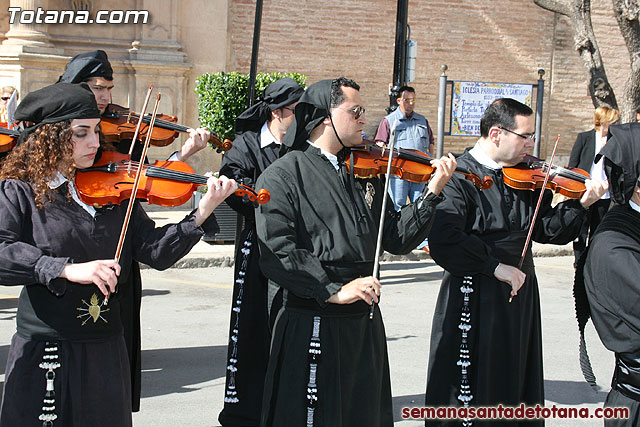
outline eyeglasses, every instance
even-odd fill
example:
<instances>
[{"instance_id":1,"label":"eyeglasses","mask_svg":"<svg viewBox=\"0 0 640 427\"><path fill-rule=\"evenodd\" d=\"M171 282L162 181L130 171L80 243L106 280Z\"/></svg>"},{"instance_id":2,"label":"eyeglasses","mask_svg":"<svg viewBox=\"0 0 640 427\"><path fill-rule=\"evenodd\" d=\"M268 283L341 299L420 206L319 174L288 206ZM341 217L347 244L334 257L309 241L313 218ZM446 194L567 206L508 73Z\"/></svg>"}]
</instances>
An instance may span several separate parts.
<instances>
[{"instance_id":1,"label":"eyeglasses","mask_svg":"<svg viewBox=\"0 0 640 427\"><path fill-rule=\"evenodd\" d=\"M2 99L4 101L8 101L11 97L9 96L7 97L1 97L0 99Z\"/></svg>"},{"instance_id":2,"label":"eyeglasses","mask_svg":"<svg viewBox=\"0 0 640 427\"><path fill-rule=\"evenodd\" d=\"M408 103L412 105L415 104L416 100L416 98L398 98L399 101Z\"/></svg>"},{"instance_id":3,"label":"eyeglasses","mask_svg":"<svg viewBox=\"0 0 640 427\"><path fill-rule=\"evenodd\" d=\"M336 108L351 112L356 120L360 119L365 113L366 112L365 108L359 105L349 109L337 107Z\"/></svg>"},{"instance_id":4,"label":"eyeglasses","mask_svg":"<svg viewBox=\"0 0 640 427\"><path fill-rule=\"evenodd\" d=\"M505 128L503 127L499 127L499 129L503 130L516 135L526 140L529 140L533 142L535 139L535 134L525 135L523 135L521 134Z\"/></svg>"}]
</instances>

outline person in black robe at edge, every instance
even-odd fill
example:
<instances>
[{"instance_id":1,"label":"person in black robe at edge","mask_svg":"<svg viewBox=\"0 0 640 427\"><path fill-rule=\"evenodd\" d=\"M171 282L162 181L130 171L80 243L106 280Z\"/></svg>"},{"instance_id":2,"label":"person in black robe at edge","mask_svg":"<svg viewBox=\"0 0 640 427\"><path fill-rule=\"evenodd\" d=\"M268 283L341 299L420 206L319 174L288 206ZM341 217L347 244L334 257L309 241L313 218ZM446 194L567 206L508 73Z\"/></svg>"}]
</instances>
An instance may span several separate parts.
<instances>
[{"instance_id":1,"label":"person in black robe at edge","mask_svg":"<svg viewBox=\"0 0 640 427\"><path fill-rule=\"evenodd\" d=\"M102 49L75 55L66 66L64 74L59 77L58 83L87 83L94 95L101 115L105 114L112 101L111 92L114 87L113 76L113 71L107 55ZM124 299L124 304L131 304L122 308L121 313L129 357L131 363L133 412L139 411L140 405L141 383L141 349L140 312L142 293L142 285L139 264L134 261L130 271L130 276L127 280L132 286L123 287L126 291L131 293L131 298ZM172 154L168 160L174 160L185 161L195 153L206 147L210 134L206 129L200 128L189 132L189 137L180 150ZM129 153L131 140L123 139L114 148L121 153ZM142 152L142 144L137 142L132 155L132 160L138 160ZM212 235L219 231L215 226L207 233ZM104 149L114 149L104 143Z\"/></svg>"},{"instance_id":2,"label":"person in black robe at edge","mask_svg":"<svg viewBox=\"0 0 640 427\"><path fill-rule=\"evenodd\" d=\"M620 115L618 109L602 106L595 109L593 121L594 129L586 132L579 133L577 137L571 152L568 167L573 168L579 168L589 173L592 178L606 180L602 162L594 162L595 156L607 142L609 126L619 120ZM610 206L610 196L607 191L599 201L595 202L588 210L588 219L584 223L581 232L573 244L575 262L574 267L576 266L587 245L588 241Z\"/></svg>"},{"instance_id":3,"label":"person in black robe at edge","mask_svg":"<svg viewBox=\"0 0 640 427\"><path fill-rule=\"evenodd\" d=\"M492 188L480 191L468 181L454 176L443 190L445 201L439 205L429 239L432 257L445 271L433 317L426 394L426 406L479 407L502 405L511 406L544 404L541 327L538 287L530 245L521 269L517 268L540 191L514 190L503 183L502 168L517 165L534 145L534 116L530 107L508 98L496 99L485 111L480 124L481 136L477 143L458 158L458 165L494 180ZM585 193L581 200L568 200L551 208L552 193L545 194L533 232L532 240L543 243L567 244L577 236L587 212L586 208L600 198L606 188L606 182L588 180ZM427 420L425 425L474 425L476 420ZM489 425L517 425L518 422L491 420ZM542 425L544 420L537 420L532 423Z\"/></svg>"},{"instance_id":4,"label":"person in black robe at edge","mask_svg":"<svg viewBox=\"0 0 640 427\"><path fill-rule=\"evenodd\" d=\"M364 108L358 85L353 81L343 77L333 80L323 80L310 86L301 97L295 109L295 117L282 143L289 152L269 166L258 179L257 187L270 189L271 201L257 208L256 222L260 252L260 267L269 280L270 296L282 287L284 302L276 317L266 377L261 426L393 427L392 400L385 332L380 309L374 304L373 319L369 317L370 307L380 294L380 281L372 276L379 222L383 208L386 220L383 231L383 248L391 253L408 253L429 234L436 205L441 201L440 191L452 174L457 162L452 156L431 161L437 170L421 197L396 212L391 199L383 206L384 186L381 178L357 178L346 171L345 159L351 159L350 148L362 143L361 132L365 123Z\"/></svg>"},{"instance_id":5,"label":"person in black robe at edge","mask_svg":"<svg viewBox=\"0 0 640 427\"><path fill-rule=\"evenodd\" d=\"M640 313L638 309L640 294L640 214L640 123L610 126L609 141L596 158L604 159L604 168L609 181L613 206L607 213L598 227L588 247L583 272L587 298L587 316L590 314L599 337L607 349L615 353L615 367L611 387L604 406L610 408L629 408L629 417L625 419L604 419L604 425L613 427L640 426ZM576 308L579 312L580 301L576 291Z\"/></svg>"},{"instance_id":6,"label":"person in black robe at edge","mask_svg":"<svg viewBox=\"0 0 640 427\"><path fill-rule=\"evenodd\" d=\"M267 280L260 270L255 223L255 208L252 202L237 196L230 196L225 202L244 217L244 227L240 234L235 260L235 275L230 323L224 407L218 418L222 426L259 426L265 375L269 353L270 335L267 302ZM219 173L232 178L253 188L259 175L278 158L281 142L294 116L294 108L304 89L291 78L282 78L268 85L258 102L238 116L236 120L236 136L232 149L225 153Z\"/></svg>"},{"instance_id":7,"label":"person in black robe at edge","mask_svg":"<svg viewBox=\"0 0 640 427\"><path fill-rule=\"evenodd\" d=\"M12 340L8 355L0 417L0 427L33 426L132 426L130 373L120 311L124 299L130 298L129 292L114 292L128 285L125 281L134 259L159 269L166 269L185 255L199 240L207 227L217 225L207 219L218 205L238 188L235 182L224 177L207 179L208 190L195 210L178 223L157 228L136 200L119 264L114 259L128 203L97 208L84 204L75 190L74 177L76 170L92 166L98 153L100 115L94 96L86 85L59 83L28 94L16 110L16 119L33 123L25 132L28 138L8 154L0 173L0 284L22 286L16 319L17 331ZM103 300L110 292L111 296L108 307Z\"/></svg>"}]
</instances>

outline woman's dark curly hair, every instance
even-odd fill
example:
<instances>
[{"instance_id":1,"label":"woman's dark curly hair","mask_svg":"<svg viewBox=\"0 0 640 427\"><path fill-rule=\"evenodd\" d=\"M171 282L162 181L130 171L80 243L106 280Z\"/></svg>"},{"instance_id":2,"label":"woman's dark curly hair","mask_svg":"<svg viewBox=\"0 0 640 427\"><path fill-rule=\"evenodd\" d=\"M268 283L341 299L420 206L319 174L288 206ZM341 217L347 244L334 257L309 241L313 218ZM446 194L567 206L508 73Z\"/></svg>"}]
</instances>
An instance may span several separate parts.
<instances>
[{"instance_id":1,"label":"woman's dark curly hair","mask_svg":"<svg viewBox=\"0 0 640 427\"><path fill-rule=\"evenodd\" d=\"M66 177L70 178L74 170L73 163L73 148L71 124L70 120L60 122L43 125L34 131L25 142L13 149L5 159L0 170L0 180L9 179L17 179L31 184L34 192L36 205L39 209L43 208L46 201L52 200L53 192L48 185L58 170Z\"/></svg>"}]
</instances>

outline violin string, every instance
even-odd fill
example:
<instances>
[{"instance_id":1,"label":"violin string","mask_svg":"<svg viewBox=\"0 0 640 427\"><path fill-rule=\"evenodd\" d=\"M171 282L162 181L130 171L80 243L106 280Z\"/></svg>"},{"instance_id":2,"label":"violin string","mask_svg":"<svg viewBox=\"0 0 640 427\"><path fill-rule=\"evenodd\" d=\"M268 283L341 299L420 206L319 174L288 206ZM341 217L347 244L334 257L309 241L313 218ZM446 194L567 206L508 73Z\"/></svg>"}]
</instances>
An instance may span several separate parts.
<instances>
[{"instance_id":1,"label":"violin string","mask_svg":"<svg viewBox=\"0 0 640 427\"><path fill-rule=\"evenodd\" d=\"M562 176L576 180L580 182L584 183L587 178L585 176L575 172L562 167L558 167L558 174Z\"/></svg>"},{"instance_id":2,"label":"violin string","mask_svg":"<svg viewBox=\"0 0 640 427\"><path fill-rule=\"evenodd\" d=\"M553 165L552 168L556 175L564 177L578 181L584 183L587 178L586 176L560 166ZM548 167L548 163L539 161L537 162L531 162L530 166L534 168L540 168L544 173Z\"/></svg>"},{"instance_id":3,"label":"violin string","mask_svg":"<svg viewBox=\"0 0 640 427\"><path fill-rule=\"evenodd\" d=\"M146 169L146 174L148 177L161 178L177 181L194 183L204 185L207 183L208 177L206 176L180 171L166 169L161 167L147 166ZM250 187L238 183L238 187L248 192L257 197L258 195L256 191ZM130 163L134 165L139 164L139 162L131 161L132 162L124 162L125 164L120 164L116 166L116 169L125 169L127 163Z\"/></svg>"},{"instance_id":4,"label":"violin string","mask_svg":"<svg viewBox=\"0 0 640 427\"><path fill-rule=\"evenodd\" d=\"M167 128L171 130L174 130L182 132L187 132L189 128L185 126L181 125L175 123L160 119L155 119L155 125L161 127ZM142 119L144 123L149 123L151 118L147 115ZM132 118L139 119L141 115L134 113L129 114Z\"/></svg>"},{"instance_id":5,"label":"violin string","mask_svg":"<svg viewBox=\"0 0 640 427\"><path fill-rule=\"evenodd\" d=\"M208 177L200 175L187 172L163 168L161 167L147 166L147 176L177 180L178 181L189 182L201 184L206 184ZM131 161L133 162L126 162L122 165L118 165L117 169L123 168L129 163L136 165L140 162Z\"/></svg>"},{"instance_id":6,"label":"violin string","mask_svg":"<svg viewBox=\"0 0 640 427\"><path fill-rule=\"evenodd\" d=\"M178 181L188 182L200 184L206 184L207 180L207 177L195 174L172 170L159 167L152 167L147 167L147 176L153 177L170 179Z\"/></svg>"}]
</instances>

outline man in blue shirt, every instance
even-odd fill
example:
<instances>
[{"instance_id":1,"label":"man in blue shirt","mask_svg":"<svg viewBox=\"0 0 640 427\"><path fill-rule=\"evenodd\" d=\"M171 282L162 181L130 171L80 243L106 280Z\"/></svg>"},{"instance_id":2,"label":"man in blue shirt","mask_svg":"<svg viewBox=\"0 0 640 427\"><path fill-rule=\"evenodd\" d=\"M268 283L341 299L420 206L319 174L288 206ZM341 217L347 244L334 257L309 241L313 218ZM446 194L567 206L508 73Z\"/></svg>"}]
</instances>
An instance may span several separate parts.
<instances>
[{"instance_id":1,"label":"man in blue shirt","mask_svg":"<svg viewBox=\"0 0 640 427\"><path fill-rule=\"evenodd\" d=\"M434 142L433 134L428 122L424 116L413 111L416 99L415 88L403 85L399 90L398 107L395 111L385 117L379 125L374 142L388 144L391 129L397 121L394 148L414 149L432 154ZM416 183L404 181L397 177L391 175L389 191L397 211L407 203L407 196L413 203L422 193L426 183Z\"/></svg>"}]
</instances>

